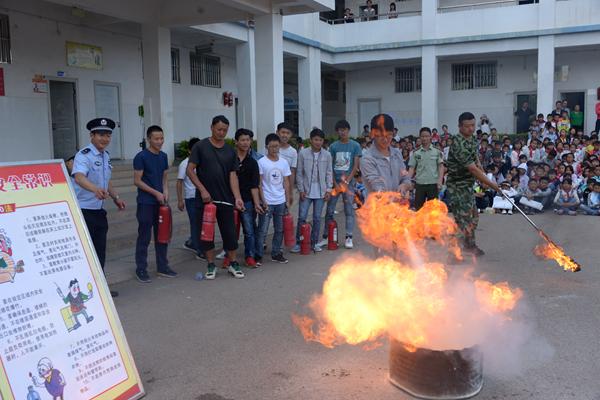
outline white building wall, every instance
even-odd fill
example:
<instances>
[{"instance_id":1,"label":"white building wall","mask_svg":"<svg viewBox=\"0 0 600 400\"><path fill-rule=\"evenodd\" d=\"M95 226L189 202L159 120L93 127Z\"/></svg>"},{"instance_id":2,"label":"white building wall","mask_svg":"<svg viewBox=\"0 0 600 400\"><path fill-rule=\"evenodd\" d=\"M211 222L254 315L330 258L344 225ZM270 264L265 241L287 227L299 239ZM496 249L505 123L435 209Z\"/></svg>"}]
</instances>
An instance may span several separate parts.
<instances>
[{"instance_id":1,"label":"white building wall","mask_svg":"<svg viewBox=\"0 0 600 400\"><path fill-rule=\"evenodd\" d=\"M194 137L204 138L210 136L210 126L212 118L217 115L223 115L230 120L229 136L233 137L236 129L235 106L228 107L223 104L223 91L232 92L235 96L238 92L235 58L235 46L215 46L213 54L221 58L221 88L215 88L191 85L190 58L189 53L195 49L180 47L177 43L173 43L173 47L179 48L181 65L180 69L181 79L181 84L173 83L173 103L175 143Z\"/></svg>"},{"instance_id":2,"label":"white building wall","mask_svg":"<svg viewBox=\"0 0 600 400\"><path fill-rule=\"evenodd\" d=\"M52 158L49 94L35 94L32 88L32 78L39 73L49 78L56 77L58 71L65 71L65 78L76 81L77 95L78 143L80 148L90 142L85 125L91 119L96 117L94 91L94 81L115 82L121 85L121 123L124 156L131 159L139 148L138 146L142 133L137 107L142 104L143 92L140 41L134 33L124 34L78 26L72 23L56 21L72 21L72 16L44 3L29 1L2 1L3 12L8 14L10 20L13 63L0 65L4 69L6 96L0 98L0 136L2 140L0 147L0 161L44 159ZM104 68L100 71L66 67L66 41L73 41L102 47ZM26 9L28 14L17 11Z\"/></svg>"}]
</instances>

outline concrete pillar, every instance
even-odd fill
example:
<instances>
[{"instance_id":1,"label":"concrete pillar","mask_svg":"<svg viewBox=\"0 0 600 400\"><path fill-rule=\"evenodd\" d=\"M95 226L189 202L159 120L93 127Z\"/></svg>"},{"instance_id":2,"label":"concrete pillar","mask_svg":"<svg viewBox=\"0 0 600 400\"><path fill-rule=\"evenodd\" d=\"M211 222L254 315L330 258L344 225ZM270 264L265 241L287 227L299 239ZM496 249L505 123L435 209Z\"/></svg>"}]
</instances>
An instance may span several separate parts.
<instances>
[{"instance_id":1,"label":"concrete pillar","mask_svg":"<svg viewBox=\"0 0 600 400\"><path fill-rule=\"evenodd\" d=\"M303 58L298 60L298 83L299 105L299 136L306 138L313 127L322 127L322 102L321 79L321 57L320 50L309 46L308 51L308 58Z\"/></svg>"},{"instance_id":2,"label":"concrete pillar","mask_svg":"<svg viewBox=\"0 0 600 400\"><path fill-rule=\"evenodd\" d=\"M438 63L435 46L424 46L422 49L422 61L421 68L422 72L421 95L421 125L426 126L432 129L437 128L438 118Z\"/></svg>"},{"instance_id":3,"label":"concrete pillar","mask_svg":"<svg viewBox=\"0 0 600 400\"><path fill-rule=\"evenodd\" d=\"M255 133L255 139L257 132L256 97L256 75L254 31L248 28L248 42L236 45L236 68L238 87L238 127L250 129Z\"/></svg>"},{"instance_id":4,"label":"concrete pillar","mask_svg":"<svg viewBox=\"0 0 600 400\"><path fill-rule=\"evenodd\" d=\"M275 132L277 124L284 120L284 97L283 74L283 41L282 18L281 14L268 14L255 18L255 45L256 79L257 138L260 149L264 148L264 140L267 134Z\"/></svg>"},{"instance_id":5,"label":"concrete pillar","mask_svg":"<svg viewBox=\"0 0 600 400\"><path fill-rule=\"evenodd\" d=\"M545 115L551 112L554 108L554 73L555 59L554 38L553 34L548 36L542 36L538 37L538 56L537 79L537 103L536 107L537 113L542 113Z\"/></svg>"},{"instance_id":6,"label":"concrete pillar","mask_svg":"<svg viewBox=\"0 0 600 400\"><path fill-rule=\"evenodd\" d=\"M437 8L438 0L422 0L421 5L422 9L421 13L422 33L422 39L431 39L436 37L436 30Z\"/></svg>"},{"instance_id":7,"label":"concrete pillar","mask_svg":"<svg viewBox=\"0 0 600 400\"><path fill-rule=\"evenodd\" d=\"M171 163L174 159L174 139L173 106L171 60L171 39L170 30L153 24L143 24L142 30L143 69L144 85L144 122L146 128L152 125L158 125L162 127L165 135L163 150L168 156Z\"/></svg>"}]
</instances>

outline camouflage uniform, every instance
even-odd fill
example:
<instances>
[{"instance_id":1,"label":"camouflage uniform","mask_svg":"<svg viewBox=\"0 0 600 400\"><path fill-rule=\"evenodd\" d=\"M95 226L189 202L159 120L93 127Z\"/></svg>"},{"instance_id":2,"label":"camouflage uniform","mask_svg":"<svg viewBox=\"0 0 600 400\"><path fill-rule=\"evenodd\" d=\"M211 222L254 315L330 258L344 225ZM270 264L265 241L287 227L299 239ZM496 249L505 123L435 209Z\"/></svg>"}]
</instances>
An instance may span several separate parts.
<instances>
[{"instance_id":1,"label":"camouflage uniform","mask_svg":"<svg viewBox=\"0 0 600 400\"><path fill-rule=\"evenodd\" d=\"M454 137L449 150L447 164L448 171L447 176L447 190L450 197L450 210L453 214L456 222L460 231L459 235L467 249L475 246L475 232L478 222L478 212L476 207L473 187L475 182L474 176L468 171L467 166L471 164L477 164L478 160L477 156L478 152L477 147L477 143L474 137L466 138L460 133Z\"/></svg>"}]
</instances>

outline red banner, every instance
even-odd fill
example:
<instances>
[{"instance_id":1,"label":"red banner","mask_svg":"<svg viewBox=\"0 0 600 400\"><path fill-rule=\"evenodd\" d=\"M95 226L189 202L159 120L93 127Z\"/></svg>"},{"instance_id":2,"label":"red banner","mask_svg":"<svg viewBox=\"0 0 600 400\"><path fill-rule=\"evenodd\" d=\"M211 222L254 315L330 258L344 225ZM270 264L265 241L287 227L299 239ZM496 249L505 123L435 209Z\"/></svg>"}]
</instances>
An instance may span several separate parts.
<instances>
[{"instance_id":1,"label":"red banner","mask_svg":"<svg viewBox=\"0 0 600 400\"><path fill-rule=\"evenodd\" d=\"M4 76L4 72L3 68L0 68L0 96L5 96L5 91Z\"/></svg>"}]
</instances>

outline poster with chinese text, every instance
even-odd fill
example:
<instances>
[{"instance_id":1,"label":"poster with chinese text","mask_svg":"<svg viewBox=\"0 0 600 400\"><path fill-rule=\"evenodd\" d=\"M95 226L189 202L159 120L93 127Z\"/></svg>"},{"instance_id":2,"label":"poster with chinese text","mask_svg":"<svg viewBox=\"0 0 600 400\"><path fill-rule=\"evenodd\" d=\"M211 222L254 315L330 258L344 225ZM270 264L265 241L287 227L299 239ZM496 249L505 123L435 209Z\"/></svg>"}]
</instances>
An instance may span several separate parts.
<instances>
[{"instance_id":1,"label":"poster with chinese text","mask_svg":"<svg viewBox=\"0 0 600 400\"><path fill-rule=\"evenodd\" d=\"M137 399L143 395L143 387L83 219L62 160L16 164L0 164L0 399L81 399L118 400Z\"/></svg>"}]
</instances>

